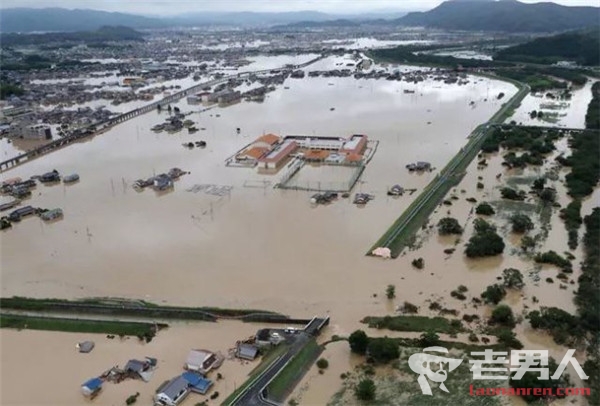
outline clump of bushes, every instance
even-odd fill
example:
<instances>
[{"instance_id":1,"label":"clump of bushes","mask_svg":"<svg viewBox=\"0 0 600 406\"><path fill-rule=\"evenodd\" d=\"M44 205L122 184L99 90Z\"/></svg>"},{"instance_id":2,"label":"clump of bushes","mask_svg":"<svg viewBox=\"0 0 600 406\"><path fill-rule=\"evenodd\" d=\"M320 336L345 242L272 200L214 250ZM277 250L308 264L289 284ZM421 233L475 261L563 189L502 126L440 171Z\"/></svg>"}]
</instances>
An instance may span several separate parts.
<instances>
[{"instance_id":1,"label":"clump of bushes","mask_svg":"<svg viewBox=\"0 0 600 406\"><path fill-rule=\"evenodd\" d=\"M512 227L512 231L516 233L524 233L534 228L534 225L531 219L527 215L521 214L515 214L510 218L510 222Z\"/></svg>"},{"instance_id":2,"label":"clump of bushes","mask_svg":"<svg viewBox=\"0 0 600 406\"><path fill-rule=\"evenodd\" d=\"M519 201L524 200L526 194L522 191L518 191L509 187L504 187L500 190L501 194L501 197L508 200L514 200Z\"/></svg>"},{"instance_id":3,"label":"clump of bushes","mask_svg":"<svg viewBox=\"0 0 600 406\"><path fill-rule=\"evenodd\" d=\"M361 380L355 388L355 394L356 398L362 401L371 401L375 399L375 395L376 387L374 381L370 379L366 378Z\"/></svg>"},{"instance_id":4,"label":"clump of bushes","mask_svg":"<svg viewBox=\"0 0 600 406\"><path fill-rule=\"evenodd\" d=\"M458 221L454 218L450 217L445 217L440 220L437 226L439 235L458 235L462 234L463 230L461 226Z\"/></svg>"},{"instance_id":5,"label":"clump of bushes","mask_svg":"<svg viewBox=\"0 0 600 406\"><path fill-rule=\"evenodd\" d=\"M414 259L412 262L412 266L418 269L423 269L424 267L424 259L422 258L417 258L419 259Z\"/></svg>"},{"instance_id":6,"label":"clump of bushes","mask_svg":"<svg viewBox=\"0 0 600 406\"><path fill-rule=\"evenodd\" d=\"M513 313L510 307L506 305L500 305L493 309L492 314L490 320L490 324L494 324L506 326L511 328L515 326L515 321Z\"/></svg>"},{"instance_id":7,"label":"clump of bushes","mask_svg":"<svg viewBox=\"0 0 600 406\"><path fill-rule=\"evenodd\" d=\"M468 257L473 258L491 256L501 254L504 250L505 244L501 237L497 234L494 226L482 219L475 219L475 232L468 242L466 248L465 253Z\"/></svg>"},{"instance_id":8,"label":"clump of bushes","mask_svg":"<svg viewBox=\"0 0 600 406\"><path fill-rule=\"evenodd\" d=\"M324 369L328 368L329 364L328 360L324 358L320 358L317 362L316 364L319 369Z\"/></svg>"},{"instance_id":9,"label":"clump of bushes","mask_svg":"<svg viewBox=\"0 0 600 406\"><path fill-rule=\"evenodd\" d=\"M489 203L483 202L478 205L475 210L476 214L481 215L485 215L489 216L495 214L495 210L493 208Z\"/></svg>"},{"instance_id":10,"label":"clump of bushes","mask_svg":"<svg viewBox=\"0 0 600 406\"><path fill-rule=\"evenodd\" d=\"M554 251L551 250L544 253L539 253L534 257L535 263L551 264L555 265L560 268L563 272L572 273L572 262L564 258Z\"/></svg>"},{"instance_id":11,"label":"clump of bushes","mask_svg":"<svg viewBox=\"0 0 600 406\"><path fill-rule=\"evenodd\" d=\"M504 286L507 288L518 289L522 289L524 286L523 276L521 272L517 269L513 268L508 268L503 270L502 277Z\"/></svg>"},{"instance_id":12,"label":"clump of bushes","mask_svg":"<svg viewBox=\"0 0 600 406\"><path fill-rule=\"evenodd\" d=\"M386 291L386 297L389 299L391 299L395 298L395 286L390 284L390 285L387 286Z\"/></svg>"},{"instance_id":13,"label":"clump of bushes","mask_svg":"<svg viewBox=\"0 0 600 406\"><path fill-rule=\"evenodd\" d=\"M485 303L490 303L496 305L506 296L506 292L503 286L496 284L494 284L487 287L486 289L481 295Z\"/></svg>"}]
</instances>

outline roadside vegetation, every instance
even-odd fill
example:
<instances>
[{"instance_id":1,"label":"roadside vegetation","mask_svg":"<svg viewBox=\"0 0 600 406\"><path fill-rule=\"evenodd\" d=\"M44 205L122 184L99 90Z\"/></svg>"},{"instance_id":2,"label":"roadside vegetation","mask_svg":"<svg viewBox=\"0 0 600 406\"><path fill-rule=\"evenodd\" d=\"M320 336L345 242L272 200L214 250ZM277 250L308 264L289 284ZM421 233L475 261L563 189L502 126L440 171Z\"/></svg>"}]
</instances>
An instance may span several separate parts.
<instances>
[{"instance_id":1,"label":"roadside vegetation","mask_svg":"<svg viewBox=\"0 0 600 406\"><path fill-rule=\"evenodd\" d=\"M385 329L396 331L417 332L426 331L431 331L439 333L443 333L454 334L466 331L462 325L461 320L452 320L441 317L413 316L400 315L398 316L387 316L381 317L367 316L361 322L368 324L370 328Z\"/></svg>"},{"instance_id":2,"label":"roadside vegetation","mask_svg":"<svg viewBox=\"0 0 600 406\"><path fill-rule=\"evenodd\" d=\"M308 370L315 362L322 352L323 348L317 344L315 340L311 339L278 374L270 383L267 387L268 398L282 403Z\"/></svg>"},{"instance_id":3,"label":"roadside vegetation","mask_svg":"<svg viewBox=\"0 0 600 406\"><path fill-rule=\"evenodd\" d=\"M275 320L280 319L283 323L289 318L277 313L262 310L246 309L226 309L207 307L194 308L190 307L165 306L137 300L99 298L76 300L54 299L43 299L19 297L0 298L0 308L25 311L38 311L77 314L89 314L131 316L154 319L158 318L215 321L220 317L227 318L239 318L246 321Z\"/></svg>"},{"instance_id":4,"label":"roadside vegetation","mask_svg":"<svg viewBox=\"0 0 600 406\"><path fill-rule=\"evenodd\" d=\"M586 115L586 128L591 129L600 130L600 81L596 81L592 87L592 99L589 105Z\"/></svg>"},{"instance_id":5,"label":"roadside vegetation","mask_svg":"<svg viewBox=\"0 0 600 406\"><path fill-rule=\"evenodd\" d=\"M55 331L109 334L121 336L134 336L149 343L155 335L157 331L167 327L167 324L144 323L124 321L90 320L83 319L65 318L39 317L20 315L6 314L2 314L0 318L0 328L22 329Z\"/></svg>"}]
</instances>

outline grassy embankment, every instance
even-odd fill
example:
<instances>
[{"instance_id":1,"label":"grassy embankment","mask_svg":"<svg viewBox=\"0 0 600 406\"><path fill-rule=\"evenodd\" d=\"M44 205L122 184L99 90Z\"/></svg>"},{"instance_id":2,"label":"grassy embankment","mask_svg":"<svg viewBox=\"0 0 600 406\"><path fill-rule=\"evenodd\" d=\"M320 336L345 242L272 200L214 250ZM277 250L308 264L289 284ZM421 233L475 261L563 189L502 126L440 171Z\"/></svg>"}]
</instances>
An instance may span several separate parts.
<instances>
[{"instance_id":1,"label":"grassy embankment","mask_svg":"<svg viewBox=\"0 0 600 406\"><path fill-rule=\"evenodd\" d=\"M153 337L156 331L167 327L167 324L162 324L131 322L77 319L71 318L58 318L27 316L7 314L0 314L0 328L5 328L56 331L107 334L112 334L122 336L136 336L142 338Z\"/></svg>"},{"instance_id":2,"label":"grassy embankment","mask_svg":"<svg viewBox=\"0 0 600 406\"><path fill-rule=\"evenodd\" d=\"M388 247L391 251L392 257L397 257L403 248L407 245L447 193L460 182L465 173L466 168L477 155L490 131L484 124L474 129L466 146L444 167L440 173L424 190L371 248L368 254L378 247ZM503 122L511 112L511 108L525 97L529 90L527 86L520 85L519 91L488 121L492 124L498 124ZM512 84L519 85L519 83L511 80Z\"/></svg>"},{"instance_id":3,"label":"grassy embankment","mask_svg":"<svg viewBox=\"0 0 600 406\"><path fill-rule=\"evenodd\" d=\"M386 329L394 331L413 332L418 332L431 331L437 333L445 333L452 334L466 331L459 320L455 320L455 323L448 319L441 317L411 316L402 315L398 316L387 316L381 317L367 316L361 322L368 324L370 328Z\"/></svg>"},{"instance_id":4,"label":"grassy embankment","mask_svg":"<svg viewBox=\"0 0 600 406\"><path fill-rule=\"evenodd\" d=\"M282 403L304 375L317 359L323 350L323 348L317 344L315 340L311 339L302 349L281 371L270 383L267 388L269 399Z\"/></svg>"},{"instance_id":5,"label":"grassy embankment","mask_svg":"<svg viewBox=\"0 0 600 406\"><path fill-rule=\"evenodd\" d=\"M263 319L280 319L284 321L288 317L274 312L251 309L227 309L208 307L186 307L158 305L143 301L122 299L102 298L94 298L78 300L52 299L43 299L18 297L0 298L0 309L33 312L51 312L75 314L87 314L121 316L127 316L156 319L173 319L192 320L215 321L219 318L237 318L247 321Z\"/></svg>"}]
</instances>

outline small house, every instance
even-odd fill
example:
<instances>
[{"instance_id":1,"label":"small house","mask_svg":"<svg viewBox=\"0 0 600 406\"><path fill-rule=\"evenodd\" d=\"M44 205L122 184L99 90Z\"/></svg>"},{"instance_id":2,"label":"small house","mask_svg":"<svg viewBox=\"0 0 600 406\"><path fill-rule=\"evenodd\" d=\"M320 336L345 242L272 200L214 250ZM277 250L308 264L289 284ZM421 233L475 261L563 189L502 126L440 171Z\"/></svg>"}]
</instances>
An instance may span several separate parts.
<instances>
[{"instance_id":1,"label":"small house","mask_svg":"<svg viewBox=\"0 0 600 406\"><path fill-rule=\"evenodd\" d=\"M45 221L49 221L64 217L63 216L63 210L59 208L55 208L57 209L48 210L40 215L40 218Z\"/></svg>"},{"instance_id":2,"label":"small house","mask_svg":"<svg viewBox=\"0 0 600 406\"><path fill-rule=\"evenodd\" d=\"M77 347L80 353L88 353L92 351L95 345L96 344L92 341L85 341L80 343L79 344L78 342Z\"/></svg>"},{"instance_id":3,"label":"small house","mask_svg":"<svg viewBox=\"0 0 600 406\"><path fill-rule=\"evenodd\" d=\"M188 356L184 367L186 370L199 372L204 374L212 369L217 366L218 360L216 354L212 352L205 350L191 350Z\"/></svg>"},{"instance_id":4,"label":"small house","mask_svg":"<svg viewBox=\"0 0 600 406\"><path fill-rule=\"evenodd\" d=\"M60 176L58 172L59 171L53 170L55 171L45 173L40 176L39 179L42 183L45 183L56 182L60 181Z\"/></svg>"},{"instance_id":5,"label":"small house","mask_svg":"<svg viewBox=\"0 0 600 406\"><path fill-rule=\"evenodd\" d=\"M160 388L159 389L155 397L156 404L166 406L176 406L182 402L186 398L190 391L189 388L189 383L183 376L177 376Z\"/></svg>"},{"instance_id":6,"label":"small house","mask_svg":"<svg viewBox=\"0 0 600 406\"><path fill-rule=\"evenodd\" d=\"M79 179L79 175L75 173L73 174L72 174L64 176L63 181L65 183L73 183L78 181Z\"/></svg>"},{"instance_id":7,"label":"small house","mask_svg":"<svg viewBox=\"0 0 600 406\"><path fill-rule=\"evenodd\" d=\"M274 345L277 345L286 339L275 331L268 329L262 329L257 332L255 339L255 344L259 347Z\"/></svg>"},{"instance_id":8,"label":"small house","mask_svg":"<svg viewBox=\"0 0 600 406\"><path fill-rule=\"evenodd\" d=\"M91 397L94 396L101 390L103 382L101 379L96 377L89 380L84 383L81 388L83 395L87 397Z\"/></svg>"},{"instance_id":9,"label":"small house","mask_svg":"<svg viewBox=\"0 0 600 406\"><path fill-rule=\"evenodd\" d=\"M213 383L212 381L195 372L184 372L181 376L187 381L189 385L189 389L193 392L198 393L203 395L207 393L210 388L212 387Z\"/></svg>"},{"instance_id":10,"label":"small house","mask_svg":"<svg viewBox=\"0 0 600 406\"><path fill-rule=\"evenodd\" d=\"M258 349L255 345L241 343L237 347L235 354L236 357L238 358L252 361L253 360L257 357L258 353Z\"/></svg>"}]
</instances>

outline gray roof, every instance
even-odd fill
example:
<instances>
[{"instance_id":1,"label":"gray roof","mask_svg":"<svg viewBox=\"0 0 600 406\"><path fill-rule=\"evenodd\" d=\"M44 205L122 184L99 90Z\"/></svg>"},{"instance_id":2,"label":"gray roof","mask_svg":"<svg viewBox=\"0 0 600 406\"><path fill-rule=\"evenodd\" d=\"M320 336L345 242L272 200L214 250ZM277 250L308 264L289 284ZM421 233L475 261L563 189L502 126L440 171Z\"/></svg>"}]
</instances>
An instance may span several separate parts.
<instances>
[{"instance_id":1,"label":"gray roof","mask_svg":"<svg viewBox=\"0 0 600 406\"><path fill-rule=\"evenodd\" d=\"M130 371L130 370L138 373L142 372L144 370L145 362L133 359L134 360L129 360L125 367L125 371Z\"/></svg>"},{"instance_id":2,"label":"gray roof","mask_svg":"<svg viewBox=\"0 0 600 406\"><path fill-rule=\"evenodd\" d=\"M93 341L85 341L78 344L79 353L80 352L85 353L89 353L93 349L95 345Z\"/></svg>"},{"instance_id":3,"label":"gray roof","mask_svg":"<svg viewBox=\"0 0 600 406\"><path fill-rule=\"evenodd\" d=\"M258 351L257 347L254 346L249 344L241 344L238 346L237 357L252 360L256 358Z\"/></svg>"},{"instance_id":4,"label":"gray roof","mask_svg":"<svg viewBox=\"0 0 600 406\"><path fill-rule=\"evenodd\" d=\"M168 398L173 399L182 391L187 390L189 386L189 382L184 378L181 375L174 378L162 389L161 393L168 397Z\"/></svg>"}]
</instances>

